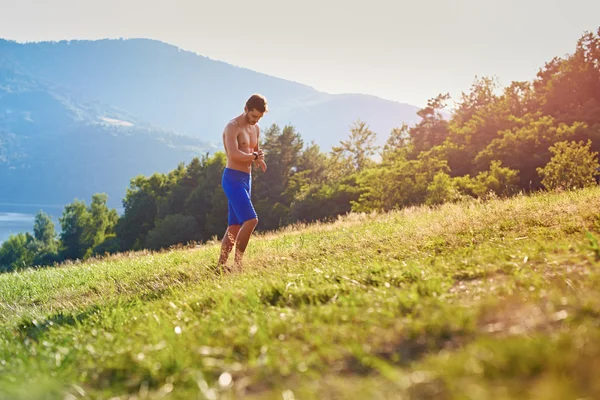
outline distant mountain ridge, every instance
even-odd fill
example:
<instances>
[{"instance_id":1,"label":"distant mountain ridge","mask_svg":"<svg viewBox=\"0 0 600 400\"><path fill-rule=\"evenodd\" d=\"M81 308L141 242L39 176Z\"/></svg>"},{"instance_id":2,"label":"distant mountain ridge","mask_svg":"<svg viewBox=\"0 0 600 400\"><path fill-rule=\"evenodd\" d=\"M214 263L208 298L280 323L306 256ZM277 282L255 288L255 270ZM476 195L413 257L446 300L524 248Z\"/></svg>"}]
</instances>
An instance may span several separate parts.
<instances>
[{"instance_id":1,"label":"distant mountain ridge","mask_svg":"<svg viewBox=\"0 0 600 400\"><path fill-rule=\"evenodd\" d=\"M210 59L162 42L147 39L107 40L92 41L69 41L20 44L13 42L0 42L0 51L7 53L33 75L70 88L77 95L117 106L153 124L214 143L219 142L223 127L227 121L241 112L245 101L250 94L257 92L266 95L270 105L270 111L263 119L261 126L266 127L272 123L294 125L307 142L313 140L325 150L347 137L350 125L359 118L367 122L378 135L378 143L384 143L392 129L406 122L410 124L418 122L417 107L363 94L327 94L303 84L282 79Z\"/></svg>"}]
</instances>

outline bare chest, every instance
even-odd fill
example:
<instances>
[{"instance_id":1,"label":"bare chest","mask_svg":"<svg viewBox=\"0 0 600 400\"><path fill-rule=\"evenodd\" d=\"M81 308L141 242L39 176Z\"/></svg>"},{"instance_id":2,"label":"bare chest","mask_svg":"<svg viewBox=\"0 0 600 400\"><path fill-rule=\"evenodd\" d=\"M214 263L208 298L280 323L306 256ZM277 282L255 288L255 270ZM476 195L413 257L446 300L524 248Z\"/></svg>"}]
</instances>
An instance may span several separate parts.
<instances>
[{"instance_id":1,"label":"bare chest","mask_svg":"<svg viewBox=\"0 0 600 400\"><path fill-rule=\"evenodd\" d=\"M237 136L238 146L239 149L254 149L257 144L257 137L256 130L253 128L246 130L241 130Z\"/></svg>"}]
</instances>

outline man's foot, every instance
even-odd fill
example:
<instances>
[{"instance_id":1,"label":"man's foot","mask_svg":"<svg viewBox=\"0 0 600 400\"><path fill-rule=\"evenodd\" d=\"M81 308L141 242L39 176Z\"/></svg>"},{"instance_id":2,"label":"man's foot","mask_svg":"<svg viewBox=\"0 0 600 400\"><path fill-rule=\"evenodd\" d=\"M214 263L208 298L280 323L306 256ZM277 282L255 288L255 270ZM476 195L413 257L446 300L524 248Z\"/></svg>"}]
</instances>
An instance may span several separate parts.
<instances>
[{"instance_id":1,"label":"man's foot","mask_svg":"<svg viewBox=\"0 0 600 400\"><path fill-rule=\"evenodd\" d=\"M243 270L243 262L239 261L235 262L234 262L232 270L238 273L241 273Z\"/></svg>"},{"instance_id":2,"label":"man's foot","mask_svg":"<svg viewBox=\"0 0 600 400\"><path fill-rule=\"evenodd\" d=\"M233 269L230 267L226 265L217 264L216 267L213 268L214 273L218 276L224 275L225 274L229 274L233 272Z\"/></svg>"}]
</instances>

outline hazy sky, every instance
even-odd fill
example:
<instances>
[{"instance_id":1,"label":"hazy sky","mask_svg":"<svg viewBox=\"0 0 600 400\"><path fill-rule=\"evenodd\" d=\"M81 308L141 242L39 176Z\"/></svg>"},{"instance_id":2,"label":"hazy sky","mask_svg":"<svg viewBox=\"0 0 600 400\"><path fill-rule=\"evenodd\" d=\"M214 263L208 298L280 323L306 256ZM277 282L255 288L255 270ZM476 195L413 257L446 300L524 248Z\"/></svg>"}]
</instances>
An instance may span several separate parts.
<instances>
[{"instance_id":1,"label":"hazy sky","mask_svg":"<svg viewBox=\"0 0 600 400\"><path fill-rule=\"evenodd\" d=\"M319 90L331 93L361 92L420 106L439 93L449 92L455 99L468 89L476 76L497 76L504 86L515 80L531 80L547 60L573 52L577 39L586 31L596 31L600 26L600 0L432 0L428 1L376 0L361 1L349 0L261 0L257 1L197 0L0 0L0 37L20 41L143 37L157 39L206 56L279 77L307 84Z\"/></svg>"}]
</instances>

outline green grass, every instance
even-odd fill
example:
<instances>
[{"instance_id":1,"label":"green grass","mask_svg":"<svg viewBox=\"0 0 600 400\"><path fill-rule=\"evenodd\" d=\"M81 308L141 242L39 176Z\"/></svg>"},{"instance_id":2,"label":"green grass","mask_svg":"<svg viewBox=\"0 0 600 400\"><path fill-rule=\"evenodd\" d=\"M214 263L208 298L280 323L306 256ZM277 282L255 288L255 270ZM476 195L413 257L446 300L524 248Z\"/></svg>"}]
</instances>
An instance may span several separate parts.
<instances>
[{"instance_id":1,"label":"green grass","mask_svg":"<svg viewBox=\"0 0 600 400\"><path fill-rule=\"evenodd\" d=\"M346 399L385 398L428 399L600 399L600 341L600 188L579 191L409 209L385 214L354 214L333 223L297 226L277 232L253 237L247 250L245 272L220 277L211 272L218 255L219 243L210 243L198 248L127 254L59 267L0 275L0 399L76 399L81 398L170 399Z\"/></svg>"}]
</instances>

